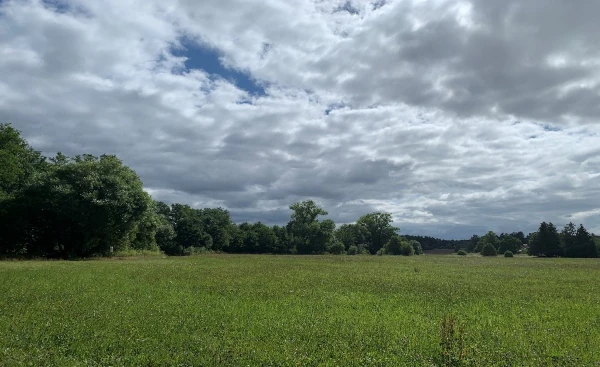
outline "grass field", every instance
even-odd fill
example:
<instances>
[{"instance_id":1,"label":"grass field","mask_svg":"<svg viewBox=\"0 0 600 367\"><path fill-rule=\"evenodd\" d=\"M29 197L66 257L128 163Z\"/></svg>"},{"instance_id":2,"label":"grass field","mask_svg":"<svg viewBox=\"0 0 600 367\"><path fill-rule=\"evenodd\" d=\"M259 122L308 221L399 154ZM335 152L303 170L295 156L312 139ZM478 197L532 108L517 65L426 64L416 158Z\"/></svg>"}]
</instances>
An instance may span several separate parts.
<instances>
[{"instance_id":1,"label":"grass field","mask_svg":"<svg viewBox=\"0 0 600 367\"><path fill-rule=\"evenodd\" d=\"M445 365L504 366L600 366L600 261L582 259L492 258L433 255L405 257L355 256L291 256L205 255L196 257L82 261L76 262L52 261L0 262L0 366L384 366L426 366ZM455 333L441 346L441 322L451 313L455 319Z\"/></svg>"}]
</instances>

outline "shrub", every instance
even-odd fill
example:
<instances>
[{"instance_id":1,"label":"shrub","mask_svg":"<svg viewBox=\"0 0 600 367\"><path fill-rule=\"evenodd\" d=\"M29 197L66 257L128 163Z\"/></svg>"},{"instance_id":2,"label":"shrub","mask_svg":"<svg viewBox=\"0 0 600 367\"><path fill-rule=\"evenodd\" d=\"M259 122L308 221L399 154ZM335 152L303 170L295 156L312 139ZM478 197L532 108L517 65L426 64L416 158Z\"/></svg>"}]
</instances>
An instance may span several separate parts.
<instances>
[{"instance_id":1,"label":"shrub","mask_svg":"<svg viewBox=\"0 0 600 367\"><path fill-rule=\"evenodd\" d=\"M406 241L402 241L401 248L401 254L405 256L411 256L415 254L415 251L413 247L410 243Z\"/></svg>"},{"instance_id":2,"label":"shrub","mask_svg":"<svg viewBox=\"0 0 600 367\"><path fill-rule=\"evenodd\" d=\"M416 255L420 255L423 254L422 246L421 243L415 240L408 241L412 246L414 250L414 254Z\"/></svg>"},{"instance_id":3,"label":"shrub","mask_svg":"<svg viewBox=\"0 0 600 367\"><path fill-rule=\"evenodd\" d=\"M350 255L357 255L359 251L359 250L358 246L354 245L351 245L348 249L347 254Z\"/></svg>"},{"instance_id":4,"label":"shrub","mask_svg":"<svg viewBox=\"0 0 600 367\"><path fill-rule=\"evenodd\" d=\"M457 255L464 256L468 255L466 254L468 253L464 250L459 250L457 253Z\"/></svg>"},{"instance_id":5,"label":"shrub","mask_svg":"<svg viewBox=\"0 0 600 367\"><path fill-rule=\"evenodd\" d=\"M496 256L497 254L497 253L496 249L492 244L488 243L484 245L481 251L481 254L484 256Z\"/></svg>"},{"instance_id":6,"label":"shrub","mask_svg":"<svg viewBox=\"0 0 600 367\"><path fill-rule=\"evenodd\" d=\"M376 255L381 256L386 254L386 252L384 248L380 248L376 253Z\"/></svg>"},{"instance_id":7,"label":"shrub","mask_svg":"<svg viewBox=\"0 0 600 367\"><path fill-rule=\"evenodd\" d=\"M331 254L344 254L345 252L345 248L344 244L340 241L334 241L328 246L327 251Z\"/></svg>"},{"instance_id":8,"label":"shrub","mask_svg":"<svg viewBox=\"0 0 600 367\"><path fill-rule=\"evenodd\" d=\"M504 257L512 257L514 256L512 251L508 250L504 252Z\"/></svg>"},{"instance_id":9,"label":"shrub","mask_svg":"<svg viewBox=\"0 0 600 367\"><path fill-rule=\"evenodd\" d=\"M409 256L414 254L414 249L411 243L402 238L398 236L394 236L384 245L385 254L394 255L400 255Z\"/></svg>"}]
</instances>

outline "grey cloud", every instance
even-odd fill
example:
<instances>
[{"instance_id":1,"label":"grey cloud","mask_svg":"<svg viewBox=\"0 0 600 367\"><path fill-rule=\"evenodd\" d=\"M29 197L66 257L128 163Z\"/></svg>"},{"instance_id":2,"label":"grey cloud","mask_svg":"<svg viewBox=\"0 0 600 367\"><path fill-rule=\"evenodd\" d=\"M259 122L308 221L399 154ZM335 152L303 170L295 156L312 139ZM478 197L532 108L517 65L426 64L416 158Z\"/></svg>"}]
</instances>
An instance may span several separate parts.
<instances>
[{"instance_id":1,"label":"grey cloud","mask_svg":"<svg viewBox=\"0 0 600 367\"><path fill-rule=\"evenodd\" d=\"M402 232L462 239L489 230L530 232L543 220L580 222L599 232L597 208L599 162L595 148L600 145L597 122L600 116L597 36L600 30L595 18L600 9L595 2L528 1L470 1L473 26L462 25L454 9L458 2L387 2L381 6L350 3L360 14L332 11L346 2L304 2L294 7L278 1L206 1L202 5L184 0L169 7L151 1L135 3L112 1L107 4L72 0L84 13L55 15L36 2L18 1L0 2L0 121L12 122L35 147L49 154L115 153L136 170L155 199L192 205L227 207L236 221L262 221L269 224L284 224L289 218L289 203L310 198L321 203L337 223L348 223L371 211L390 211ZM250 96L225 80L211 79L200 71L186 72L168 50L184 36L218 48L227 65L269 85L265 97ZM135 10L136 19L126 16Z\"/></svg>"}]
</instances>

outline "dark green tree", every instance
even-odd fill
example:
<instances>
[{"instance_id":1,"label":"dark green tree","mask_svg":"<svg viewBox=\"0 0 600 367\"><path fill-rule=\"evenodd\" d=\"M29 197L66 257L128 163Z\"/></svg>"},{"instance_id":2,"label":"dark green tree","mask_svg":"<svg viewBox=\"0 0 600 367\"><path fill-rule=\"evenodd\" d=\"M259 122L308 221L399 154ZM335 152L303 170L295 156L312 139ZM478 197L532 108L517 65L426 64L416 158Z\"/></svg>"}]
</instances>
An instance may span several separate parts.
<instances>
[{"instance_id":1,"label":"dark green tree","mask_svg":"<svg viewBox=\"0 0 600 367\"><path fill-rule=\"evenodd\" d=\"M481 255L484 256L496 256L497 254L497 250L491 243L487 242L485 242L481 250Z\"/></svg>"},{"instance_id":2,"label":"dark green tree","mask_svg":"<svg viewBox=\"0 0 600 367\"><path fill-rule=\"evenodd\" d=\"M475 252L475 249L479 246L477 246L480 239L481 238L477 235L473 235L470 239L467 245L467 251L470 252Z\"/></svg>"},{"instance_id":3,"label":"dark green tree","mask_svg":"<svg viewBox=\"0 0 600 367\"><path fill-rule=\"evenodd\" d=\"M576 233L574 244L574 249L573 253L578 257L589 258L594 258L598 257L597 248L592 236L584 227L583 225L580 225Z\"/></svg>"},{"instance_id":4,"label":"dark green tree","mask_svg":"<svg viewBox=\"0 0 600 367\"><path fill-rule=\"evenodd\" d=\"M133 247L153 246L152 236L145 236L144 230L152 231L154 227L154 219L151 212L152 201L147 193L143 190L141 181L135 172L122 164L118 157L105 155L98 158L90 155L79 156L69 159L61 155L41 173L37 174L22 189L15 193L7 206L8 210L3 210L1 224L6 227L0 233L10 233L10 238L1 238L8 252L37 256L60 257L66 258L83 257L109 254L111 247L116 251Z\"/></svg>"},{"instance_id":5,"label":"dark green tree","mask_svg":"<svg viewBox=\"0 0 600 367\"><path fill-rule=\"evenodd\" d=\"M388 242L384 246L385 254L390 255L400 255L409 256L414 254L414 249L411 243L410 244L407 240L396 234L396 235L392 236Z\"/></svg>"},{"instance_id":6,"label":"dark green tree","mask_svg":"<svg viewBox=\"0 0 600 367\"><path fill-rule=\"evenodd\" d=\"M198 214L201 218L203 224L202 227L204 232L210 236L212 245L211 248L216 251L221 251L225 249L229 246L229 242L231 238L231 228L233 224L228 211L222 208L206 208L198 210Z\"/></svg>"},{"instance_id":7,"label":"dark green tree","mask_svg":"<svg viewBox=\"0 0 600 367\"><path fill-rule=\"evenodd\" d=\"M290 239L288 235L287 228L284 226L280 226L274 225L272 228L273 232L277 238L277 248L276 253L284 254L285 253L292 253L291 243Z\"/></svg>"},{"instance_id":8,"label":"dark green tree","mask_svg":"<svg viewBox=\"0 0 600 367\"><path fill-rule=\"evenodd\" d=\"M486 244L491 244L489 245L493 246L496 251L499 248L500 242L496 234L492 231L488 231L486 234L479 239L477 246L475 249L475 252L481 252Z\"/></svg>"},{"instance_id":9,"label":"dark green tree","mask_svg":"<svg viewBox=\"0 0 600 367\"><path fill-rule=\"evenodd\" d=\"M563 255L567 257L578 257L576 248L575 241L577 230L575 226L572 222L569 222L563 229L560 234L560 241L563 248Z\"/></svg>"},{"instance_id":10,"label":"dark green tree","mask_svg":"<svg viewBox=\"0 0 600 367\"><path fill-rule=\"evenodd\" d=\"M551 223L542 222L537 233L529 238L529 243L528 254L535 256L545 256L550 257L561 256L563 252L560 241L560 237L555 226Z\"/></svg>"},{"instance_id":11,"label":"dark green tree","mask_svg":"<svg viewBox=\"0 0 600 367\"><path fill-rule=\"evenodd\" d=\"M375 212L363 216L357 221L357 225L362 226L366 229L366 243L370 252L374 254L384 246L397 233L398 228L392 226L391 224L393 220L391 213Z\"/></svg>"},{"instance_id":12,"label":"dark green tree","mask_svg":"<svg viewBox=\"0 0 600 367\"><path fill-rule=\"evenodd\" d=\"M508 251L512 252L513 254L519 251L522 245L522 243L520 239L511 235L506 235L501 238L499 245L498 252L499 253L504 253Z\"/></svg>"},{"instance_id":13,"label":"dark green tree","mask_svg":"<svg viewBox=\"0 0 600 367\"><path fill-rule=\"evenodd\" d=\"M421 245L420 242L419 242L415 240L410 240L409 242L413 248L415 256L416 255L421 255L423 254L423 250Z\"/></svg>"},{"instance_id":14,"label":"dark green tree","mask_svg":"<svg viewBox=\"0 0 600 367\"><path fill-rule=\"evenodd\" d=\"M212 237L205 231L202 210L194 209L187 205L177 204L171 205L171 219L175 233L175 245L173 249L172 255L183 255L188 248L199 248L212 249Z\"/></svg>"},{"instance_id":15,"label":"dark green tree","mask_svg":"<svg viewBox=\"0 0 600 367\"><path fill-rule=\"evenodd\" d=\"M47 167L47 162L40 152L35 150L21 137L21 133L9 124L0 124L0 202L4 198L11 197L24 188L31 180L35 174L45 170Z\"/></svg>"},{"instance_id":16,"label":"dark green tree","mask_svg":"<svg viewBox=\"0 0 600 367\"><path fill-rule=\"evenodd\" d=\"M365 226L354 224L344 224L337 228L334 234L336 239L340 241L344 244L346 251L351 246L358 246L365 243L368 232Z\"/></svg>"},{"instance_id":17,"label":"dark green tree","mask_svg":"<svg viewBox=\"0 0 600 367\"><path fill-rule=\"evenodd\" d=\"M329 219L319 223L318 216L327 215L326 211L311 200L304 201L292 204L290 208L293 212L290 221L287 226L288 233L291 239L291 242L296 251L301 254L316 254L325 252L328 246L333 239L333 233L335 229L335 223Z\"/></svg>"}]
</instances>

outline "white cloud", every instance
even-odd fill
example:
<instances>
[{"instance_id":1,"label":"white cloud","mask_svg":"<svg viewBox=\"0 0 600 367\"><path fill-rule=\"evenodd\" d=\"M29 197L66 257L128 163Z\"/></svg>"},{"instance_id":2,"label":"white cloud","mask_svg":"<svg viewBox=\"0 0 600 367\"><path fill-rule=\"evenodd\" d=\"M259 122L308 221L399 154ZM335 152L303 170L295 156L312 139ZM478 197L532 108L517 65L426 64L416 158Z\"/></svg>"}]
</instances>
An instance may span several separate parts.
<instances>
[{"instance_id":1,"label":"white cloud","mask_svg":"<svg viewBox=\"0 0 600 367\"><path fill-rule=\"evenodd\" d=\"M158 198L201 206L224 205L240 220L287 221L289 203L311 197L320 200L338 222L348 222L372 210L389 210L405 232L466 237L473 232L522 230L531 232L542 219L560 225L572 218L599 232L597 210L600 136L597 122L600 117L600 51L593 46L600 28L594 17L600 10L595 2L567 4L561 1L385 1L308 1L304 2L264 1L103 1L68 0L56 8L41 1L5 0L0 7L0 120L14 123L36 147L47 153L116 153L142 176L149 192ZM184 59L170 53L185 38L219 50L224 64L266 84L267 96L256 97L230 83L199 70L185 71Z\"/></svg>"}]
</instances>

